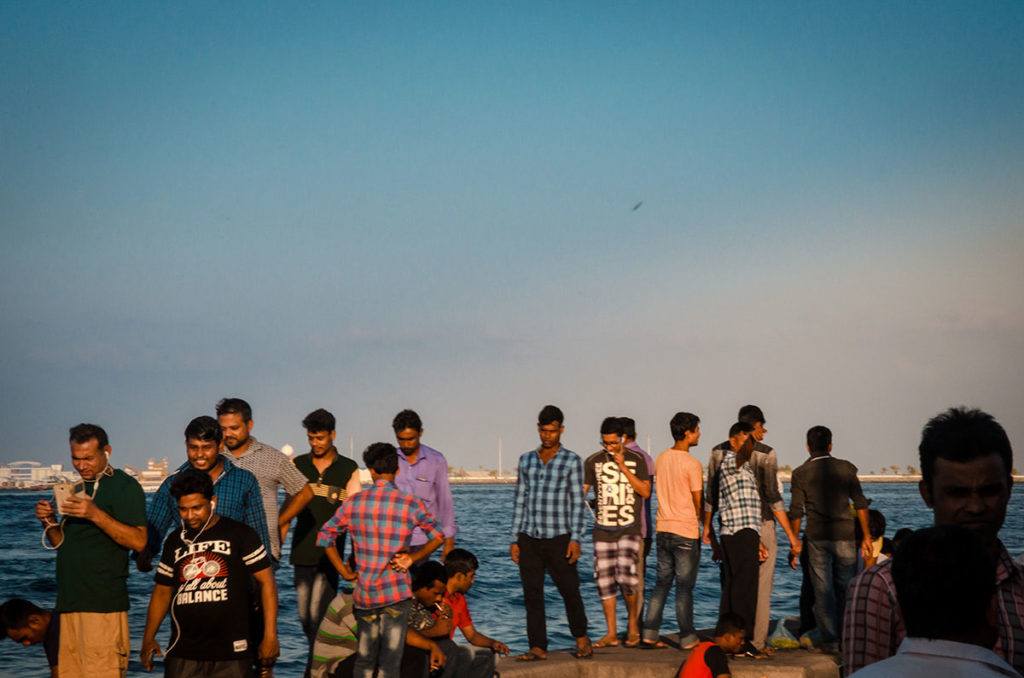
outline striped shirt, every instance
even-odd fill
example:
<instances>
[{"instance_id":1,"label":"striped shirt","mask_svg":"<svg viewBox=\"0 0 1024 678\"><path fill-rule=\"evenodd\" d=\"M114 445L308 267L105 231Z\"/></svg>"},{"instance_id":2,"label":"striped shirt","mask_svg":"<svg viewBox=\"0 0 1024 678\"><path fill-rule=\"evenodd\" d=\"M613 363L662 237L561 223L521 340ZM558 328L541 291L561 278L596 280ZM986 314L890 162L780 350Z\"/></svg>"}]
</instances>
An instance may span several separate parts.
<instances>
[{"instance_id":1,"label":"striped shirt","mask_svg":"<svg viewBox=\"0 0 1024 678\"><path fill-rule=\"evenodd\" d=\"M719 515L720 535L733 535L744 529L751 528L760 534L761 524L761 502L754 474L749 461L737 469L735 452L731 450L725 452L719 472Z\"/></svg>"},{"instance_id":2,"label":"striped shirt","mask_svg":"<svg viewBox=\"0 0 1024 678\"><path fill-rule=\"evenodd\" d=\"M269 530L271 554L276 562L280 558L281 546L278 525L279 512L278 495L278 488L283 487L288 496L293 496L300 492L307 483L307 477L296 468L293 462L278 449L262 443L250 435L248 449L240 456L230 455L235 465L250 472L255 476L261 491L263 505Z\"/></svg>"},{"instance_id":3,"label":"striped shirt","mask_svg":"<svg viewBox=\"0 0 1024 678\"><path fill-rule=\"evenodd\" d=\"M569 533L571 541L581 542L584 529L583 465L579 455L561 446L547 464L540 461L539 448L521 455L519 462L512 525L511 542L516 542L520 533L539 539L547 539Z\"/></svg>"},{"instance_id":4,"label":"striped shirt","mask_svg":"<svg viewBox=\"0 0 1024 678\"><path fill-rule=\"evenodd\" d=\"M390 481L378 480L373 488L364 490L347 500L319 531L316 545L326 548L334 546L338 533L347 531L350 535L359 579L354 594L355 606L360 609L371 609L386 606L411 598L410 574L393 570L389 564L393 556L409 547L414 528L418 526L427 534L429 540L444 536L436 519L426 512L423 502L415 496L401 491Z\"/></svg>"},{"instance_id":5,"label":"striped shirt","mask_svg":"<svg viewBox=\"0 0 1024 678\"><path fill-rule=\"evenodd\" d=\"M357 652L358 640L356 634L357 623L354 616L354 607L351 593L342 589L331 602L318 628L313 647L311 674L312 678L328 678L344 660Z\"/></svg>"},{"instance_id":6,"label":"striped shirt","mask_svg":"<svg viewBox=\"0 0 1024 678\"><path fill-rule=\"evenodd\" d=\"M865 666L895 655L906 633L892 577L890 559L863 571L849 586L843 626L842 643L845 670L848 674ZM993 651L1024 675L1024 575L1024 567L1012 559L1000 542L996 573L998 618L998 637Z\"/></svg>"},{"instance_id":7,"label":"striped shirt","mask_svg":"<svg viewBox=\"0 0 1024 678\"><path fill-rule=\"evenodd\" d=\"M256 531L264 545L270 545L267 523L257 480L251 473L236 466L229 457L222 454L220 458L223 464L222 470L214 484L214 497L218 500L214 513L248 525ZM170 495L170 485L177 473L191 467L190 462L185 462L164 480L147 507L148 539L148 548L151 554L158 554L164 537L171 527L181 527L176 500Z\"/></svg>"}]
</instances>

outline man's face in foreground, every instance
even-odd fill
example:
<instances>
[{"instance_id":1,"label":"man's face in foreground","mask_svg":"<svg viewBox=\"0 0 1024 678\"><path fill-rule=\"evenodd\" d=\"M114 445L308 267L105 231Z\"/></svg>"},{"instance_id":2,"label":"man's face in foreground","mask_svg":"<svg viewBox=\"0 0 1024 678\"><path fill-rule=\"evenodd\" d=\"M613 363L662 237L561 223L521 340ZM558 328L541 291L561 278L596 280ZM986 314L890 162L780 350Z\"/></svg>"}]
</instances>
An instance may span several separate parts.
<instances>
[{"instance_id":1,"label":"man's face in foreground","mask_svg":"<svg viewBox=\"0 0 1024 678\"><path fill-rule=\"evenodd\" d=\"M396 432L396 439L400 450L406 457L416 454L420 447L420 438L422 434L422 430L418 430L410 428L406 428Z\"/></svg>"},{"instance_id":2,"label":"man's face in foreground","mask_svg":"<svg viewBox=\"0 0 1024 678\"><path fill-rule=\"evenodd\" d=\"M922 479L919 487L922 498L933 511L934 525L956 525L975 531L987 545L994 543L1003 524L1010 495L1011 481L999 455L994 453L965 462L959 462L938 458L935 462L930 490Z\"/></svg>"},{"instance_id":3,"label":"man's face in foreground","mask_svg":"<svg viewBox=\"0 0 1024 678\"><path fill-rule=\"evenodd\" d=\"M310 446L310 450L314 457L320 458L326 455L333 447L336 433L335 431L321 431L315 432L311 431L307 433L307 439Z\"/></svg>"},{"instance_id":4,"label":"man's face in foreground","mask_svg":"<svg viewBox=\"0 0 1024 678\"><path fill-rule=\"evenodd\" d=\"M106 454L110 450L109 446L105 449L99 447L98 439L92 438L83 443L70 442L72 464L84 481L94 481L100 473L104 471L107 465L107 458Z\"/></svg>"},{"instance_id":5,"label":"man's face in foreground","mask_svg":"<svg viewBox=\"0 0 1024 678\"><path fill-rule=\"evenodd\" d=\"M27 625L19 628L7 628L7 637L17 643L27 646L41 643L45 640L46 632L46 625L40 615L33 614L29 616Z\"/></svg>"},{"instance_id":6,"label":"man's face in foreground","mask_svg":"<svg viewBox=\"0 0 1024 678\"><path fill-rule=\"evenodd\" d=\"M200 493L195 493L182 496L178 501L178 512L183 524L191 530L200 530L209 520L213 510L211 500L206 498Z\"/></svg>"},{"instance_id":7,"label":"man's face in foreground","mask_svg":"<svg viewBox=\"0 0 1024 678\"><path fill-rule=\"evenodd\" d=\"M766 434L767 430L764 426L764 422L758 422L753 424L754 428L751 434L755 442L761 442Z\"/></svg>"}]
</instances>

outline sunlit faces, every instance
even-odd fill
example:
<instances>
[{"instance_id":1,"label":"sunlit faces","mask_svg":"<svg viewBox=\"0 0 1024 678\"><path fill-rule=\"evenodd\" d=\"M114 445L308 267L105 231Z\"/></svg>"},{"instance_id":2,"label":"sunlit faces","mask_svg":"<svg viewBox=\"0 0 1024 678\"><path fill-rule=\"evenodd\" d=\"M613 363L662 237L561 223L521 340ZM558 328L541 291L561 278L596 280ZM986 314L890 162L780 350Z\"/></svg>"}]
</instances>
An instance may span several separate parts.
<instances>
[{"instance_id":1,"label":"sunlit faces","mask_svg":"<svg viewBox=\"0 0 1024 678\"><path fill-rule=\"evenodd\" d=\"M766 434L767 430L764 426L764 422L757 422L753 424L754 428L751 434L755 442L761 442Z\"/></svg>"},{"instance_id":2,"label":"sunlit faces","mask_svg":"<svg viewBox=\"0 0 1024 678\"><path fill-rule=\"evenodd\" d=\"M186 451L190 464L196 469L208 472L216 466L219 460L219 444L215 441L208 441L191 438L186 439Z\"/></svg>"},{"instance_id":3,"label":"sunlit faces","mask_svg":"<svg viewBox=\"0 0 1024 678\"><path fill-rule=\"evenodd\" d=\"M321 431L317 432L307 432L307 439L313 456L319 458L325 456L333 447L336 434L335 431Z\"/></svg>"},{"instance_id":4,"label":"sunlit faces","mask_svg":"<svg viewBox=\"0 0 1024 678\"><path fill-rule=\"evenodd\" d=\"M609 454L616 454L622 452L623 440L622 436L618 434L601 434L601 445Z\"/></svg>"},{"instance_id":5,"label":"sunlit faces","mask_svg":"<svg viewBox=\"0 0 1024 678\"><path fill-rule=\"evenodd\" d=\"M72 464L83 480L92 481L96 479L98 475L104 471L107 465L107 455L111 447L100 448L98 441L94 438L82 443L70 442Z\"/></svg>"},{"instance_id":6,"label":"sunlit faces","mask_svg":"<svg viewBox=\"0 0 1024 678\"><path fill-rule=\"evenodd\" d=\"M994 542L1004 521L1012 482L1000 456L994 453L964 462L958 462L940 458L935 460L930 491L922 479L919 486L922 498L933 511L935 525L957 525L976 532L988 545Z\"/></svg>"},{"instance_id":7,"label":"sunlit faces","mask_svg":"<svg viewBox=\"0 0 1024 678\"><path fill-rule=\"evenodd\" d=\"M457 573L451 576L449 579L448 585L452 588L453 592L462 593L468 592L472 587L475 582L476 571L474 570L468 573Z\"/></svg>"},{"instance_id":8,"label":"sunlit faces","mask_svg":"<svg viewBox=\"0 0 1024 678\"><path fill-rule=\"evenodd\" d=\"M445 583L439 580L435 580L431 586L415 590L414 595L421 604L425 607L432 607L442 600L446 587Z\"/></svg>"},{"instance_id":9,"label":"sunlit faces","mask_svg":"<svg viewBox=\"0 0 1024 678\"><path fill-rule=\"evenodd\" d=\"M699 424L694 429L686 432L686 441L690 447L696 446L699 442L701 434Z\"/></svg>"},{"instance_id":10,"label":"sunlit faces","mask_svg":"<svg viewBox=\"0 0 1024 678\"><path fill-rule=\"evenodd\" d=\"M178 499L178 512L182 522L185 526L192 530L200 530L209 520L213 510L212 500L205 497L200 493L184 495Z\"/></svg>"},{"instance_id":11,"label":"sunlit faces","mask_svg":"<svg viewBox=\"0 0 1024 678\"><path fill-rule=\"evenodd\" d=\"M753 445L753 438L751 433L743 432L729 438L731 449L738 454L745 452Z\"/></svg>"},{"instance_id":12,"label":"sunlit faces","mask_svg":"<svg viewBox=\"0 0 1024 678\"><path fill-rule=\"evenodd\" d=\"M542 449L546 450L557 449L560 445L560 438L565 428L558 422L553 422L548 424L538 425L538 432Z\"/></svg>"},{"instance_id":13,"label":"sunlit faces","mask_svg":"<svg viewBox=\"0 0 1024 678\"><path fill-rule=\"evenodd\" d=\"M745 642L745 631L739 631L727 633L720 637L718 644L723 651L728 654L734 654L740 651Z\"/></svg>"},{"instance_id":14,"label":"sunlit faces","mask_svg":"<svg viewBox=\"0 0 1024 678\"><path fill-rule=\"evenodd\" d=\"M249 437L253 424L252 420L245 421L242 415L237 413L226 413L218 417L218 422L221 427L225 446L230 450L235 450L244 446L248 443Z\"/></svg>"},{"instance_id":15,"label":"sunlit faces","mask_svg":"<svg viewBox=\"0 0 1024 678\"><path fill-rule=\"evenodd\" d=\"M423 431L410 428L400 430L396 433L396 437L400 451L407 456L412 456L418 452L420 445L420 439Z\"/></svg>"}]
</instances>

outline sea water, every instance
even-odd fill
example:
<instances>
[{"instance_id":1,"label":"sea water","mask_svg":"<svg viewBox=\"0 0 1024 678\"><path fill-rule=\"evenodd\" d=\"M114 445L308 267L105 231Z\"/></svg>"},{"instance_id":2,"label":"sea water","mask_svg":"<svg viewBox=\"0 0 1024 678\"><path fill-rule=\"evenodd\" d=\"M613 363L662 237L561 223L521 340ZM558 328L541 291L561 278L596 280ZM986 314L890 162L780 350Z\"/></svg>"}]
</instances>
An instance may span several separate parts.
<instances>
[{"instance_id":1,"label":"sea water","mask_svg":"<svg viewBox=\"0 0 1024 678\"><path fill-rule=\"evenodd\" d=\"M509 645L515 651L526 651L525 618L518 572L508 555L514 486L510 485L453 486L459 532L456 544L473 552L481 562L475 585L467 596L476 629ZM42 548L40 523L33 517L33 505L41 498L51 498L51 493L0 492L0 601L13 597L24 597L46 608L55 604L54 552ZM288 543L282 565L277 572L279 603L278 627L282 653L274 672L281 677L301 676L305 658L305 641L296 612L292 569L287 563ZM922 502L915 483L865 483L864 492L888 520L887 536L903 527L918 528L930 525L931 513ZM718 565L711 561L710 548L703 548L693 604L697 628L714 626L720 592ZM152 582L152 574L136 572L133 562L129 579L132 652L129 676L147 676L137 659ZM797 615L800 574L789 569L784 560L788 547L782 529L777 530L780 543L772 601L772 618ZM42 647L24 648L5 640L0 641L0 676L45 677L49 675ZM592 577L592 550L589 534L584 536L583 553L579 563L582 593L593 639L604 634L604 619ZM550 581L545 589L550 648L560 648L572 645L561 600ZM1013 494L1001 538L1012 555L1024 553L1024 491ZM662 627L663 634L677 631L671 592ZM647 560L647 592L654 585L656 561L654 552ZM166 648L169 631L166 619L157 639ZM624 610L619 604L619 632L625 631ZM160 664L153 671L163 673Z\"/></svg>"}]
</instances>

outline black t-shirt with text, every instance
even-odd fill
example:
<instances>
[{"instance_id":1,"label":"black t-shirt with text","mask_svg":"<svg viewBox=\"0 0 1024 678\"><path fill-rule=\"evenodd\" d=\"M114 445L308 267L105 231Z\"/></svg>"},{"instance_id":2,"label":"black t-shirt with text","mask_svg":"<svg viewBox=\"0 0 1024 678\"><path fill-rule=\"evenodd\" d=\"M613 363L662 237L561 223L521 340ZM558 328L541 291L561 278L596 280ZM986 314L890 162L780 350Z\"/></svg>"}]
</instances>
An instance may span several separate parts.
<instances>
[{"instance_id":1,"label":"black t-shirt with text","mask_svg":"<svg viewBox=\"0 0 1024 678\"><path fill-rule=\"evenodd\" d=\"M624 534L637 535L641 533L641 498L633 489L625 475L618 467L610 453L600 451L588 457L584 464L584 484L594 488L595 496L595 525L593 539L597 541L614 541ZM650 480L646 462L640 454L627 448L624 452L624 461L627 468L642 481Z\"/></svg>"},{"instance_id":2,"label":"black t-shirt with text","mask_svg":"<svg viewBox=\"0 0 1024 678\"><path fill-rule=\"evenodd\" d=\"M167 539L155 577L155 583L172 587L171 615L172 621L167 655L198 661L220 661L244 658L249 651L249 592L248 581L250 574L271 567L268 554L257 533L246 525L221 516L214 525L207 528L190 543L183 541L180 530L174 531Z\"/></svg>"}]
</instances>

